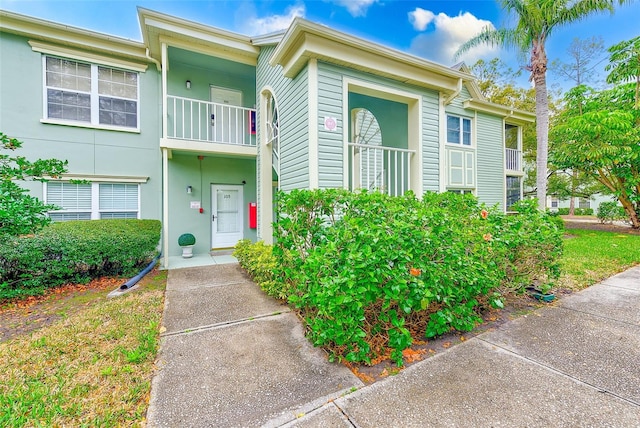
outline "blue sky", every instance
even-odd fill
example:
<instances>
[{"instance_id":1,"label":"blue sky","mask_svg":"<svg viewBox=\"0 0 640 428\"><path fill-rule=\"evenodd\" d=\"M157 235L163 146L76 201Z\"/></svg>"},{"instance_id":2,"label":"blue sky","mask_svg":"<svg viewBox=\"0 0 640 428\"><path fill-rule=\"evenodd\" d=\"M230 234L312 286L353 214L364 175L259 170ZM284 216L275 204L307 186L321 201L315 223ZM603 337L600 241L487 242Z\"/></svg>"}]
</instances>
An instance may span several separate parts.
<instances>
[{"instance_id":1,"label":"blue sky","mask_svg":"<svg viewBox=\"0 0 640 428\"><path fill-rule=\"evenodd\" d=\"M501 11L498 2L486 0L462 1L440 0L422 1L400 0L275 0L261 1L239 0L185 0L179 1L159 0L46 0L0 0L0 8L61 23L141 41L136 9L139 6L247 35L263 34L285 28L296 15L415 55L449 65L454 64L452 54L460 44L488 25L498 27L509 25L508 17ZM562 58L573 37L588 38L594 36L603 36L605 47L640 35L640 0L632 4L618 8L613 16L608 13L594 16L589 19L556 31L548 42L547 47L549 59ZM487 46L470 52L461 59L471 65L479 58L489 59L499 56L515 69L519 63L516 54Z\"/></svg>"}]
</instances>

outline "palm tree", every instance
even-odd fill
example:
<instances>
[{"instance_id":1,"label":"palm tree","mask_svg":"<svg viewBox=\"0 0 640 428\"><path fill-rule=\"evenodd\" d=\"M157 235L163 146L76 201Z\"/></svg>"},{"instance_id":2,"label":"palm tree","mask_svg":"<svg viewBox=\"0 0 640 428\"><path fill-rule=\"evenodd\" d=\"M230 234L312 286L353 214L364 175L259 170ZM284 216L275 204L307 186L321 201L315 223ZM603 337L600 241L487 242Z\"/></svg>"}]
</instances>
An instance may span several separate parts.
<instances>
[{"instance_id":1,"label":"palm tree","mask_svg":"<svg viewBox=\"0 0 640 428\"><path fill-rule=\"evenodd\" d=\"M530 54L529 64L523 67L531 73L530 78L535 84L536 115L537 153L536 157L537 175L536 179L539 208L543 211L546 207L549 112L546 78L548 60L546 55L545 44L552 31L555 29L583 19L592 14L607 11L613 13L615 3L622 4L629 3L633 0L606 1L602 0L501 0L503 8L515 17L517 21L515 28L494 29L486 27L478 34L461 46L455 54L456 58L472 48L482 44L500 45L509 48L515 48L521 52Z\"/></svg>"}]
</instances>

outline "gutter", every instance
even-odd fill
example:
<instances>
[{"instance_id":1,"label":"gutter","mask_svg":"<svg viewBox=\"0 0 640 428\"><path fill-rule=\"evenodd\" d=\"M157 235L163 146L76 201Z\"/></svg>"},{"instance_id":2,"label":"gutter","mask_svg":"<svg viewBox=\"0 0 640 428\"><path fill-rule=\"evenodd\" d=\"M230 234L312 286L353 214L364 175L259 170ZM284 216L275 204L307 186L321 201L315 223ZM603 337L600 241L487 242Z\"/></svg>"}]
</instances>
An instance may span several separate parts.
<instances>
[{"instance_id":1,"label":"gutter","mask_svg":"<svg viewBox=\"0 0 640 428\"><path fill-rule=\"evenodd\" d=\"M444 104L445 106L449 104L461 93L462 89L462 85L463 79L459 77L458 81L457 86L455 91L444 100Z\"/></svg>"}]
</instances>

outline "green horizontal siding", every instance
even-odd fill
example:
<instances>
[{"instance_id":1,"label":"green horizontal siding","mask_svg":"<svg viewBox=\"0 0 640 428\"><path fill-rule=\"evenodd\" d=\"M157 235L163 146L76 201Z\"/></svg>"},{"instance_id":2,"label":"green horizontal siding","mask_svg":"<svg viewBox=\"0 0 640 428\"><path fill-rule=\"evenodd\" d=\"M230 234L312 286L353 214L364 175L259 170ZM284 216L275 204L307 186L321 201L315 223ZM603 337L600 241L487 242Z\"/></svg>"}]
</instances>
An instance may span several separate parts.
<instances>
[{"instance_id":1,"label":"green horizontal siding","mask_svg":"<svg viewBox=\"0 0 640 428\"><path fill-rule=\"evenodd\" d=\"M501 210L504 208L504 183L505 179L504 170L503 127L502 118L478 112L477 121L477 194L480 201L490 205L498 204Z\"/></svg>"},{"instance_id":2,"label":"green horizontal siding","mask_svg":"<svg viewBox=\"0 0 640 428\"><path fill-rule=\"evenodd\" d=\"M343 160L344 152L343 127L349 124L343 124L343 77L346 76L357 80L411 93L421 96L423 104L422 118L423 184L425 190L439 190L439 148L438 93L421 88L355 70L321 62L318 62L318 102L319 178L319 187L343 187ZM323 121L326 116L335 117L337 121L337 128L335 132L324 131Z\"/></svg>"},{"instance_id":3,"label":"green horizontal siding","mask_svg":"<svg viewBox=\"0 0 640 428\"><path fill-rule=\"evenodd\" d=\"M272 46L262 48L258 60L256 71L256 81L258 97L255 105L259 105L259 93L266 86L270 86L274 93L278 107L280 126L280 186L282 190L288 190L309 187L308 110L308 85L307 68L303 69L294 79L283 77L281 66L271 67L268 62L274 50ZM257 124L261 120L258 110Z\"/></svg>"}]
</instances>

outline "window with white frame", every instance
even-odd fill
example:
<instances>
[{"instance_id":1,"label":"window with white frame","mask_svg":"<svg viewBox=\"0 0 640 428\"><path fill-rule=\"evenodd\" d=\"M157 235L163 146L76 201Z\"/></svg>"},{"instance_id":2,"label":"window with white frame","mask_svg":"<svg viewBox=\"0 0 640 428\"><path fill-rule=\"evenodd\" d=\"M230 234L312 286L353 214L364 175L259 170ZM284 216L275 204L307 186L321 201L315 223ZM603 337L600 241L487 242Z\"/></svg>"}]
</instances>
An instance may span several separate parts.
<instances>
[{"instance_id":1,"label":"window with white frame","mask_svg":"<svg viewBox=\"0 0 640 428\"><path fill-rule=\"evenodd\" d=\"M579 202L578 207L581 209L589 209L590 207L590 200L585 198L579 198Z\"/></svg>"},{"instance_id":2,"label":"window with white frame","mask_svg":"<svg viewBox=\"0 0 640 428\"><path fill-rule=\"evenodd\" d=\"M125 128L138 129L139 105L138 73L67 59L49 56L44 56L45 78L45 115L47 119L81 122L98 126L102 125Z\"/></svg>"},{"instance_id":3,"label":"window with white frame","mask_svg":"<svg viewBox=\"0 0 640 428\"><path fill-rule=\"evenodd\" d=\"M506 176L506 200L507 210L510 210L514 204L522 199L521 184L521 177L511 176Z\"/></svg>"},{"instance_id":4,"label":"window with white frame","mask_svg":"<svg viewBox=\"0 0 640 428\"><path fill-rule=\"evenodd\" d=\"M46 187L46 203L58 206L61 210L49 212L49 217L54 221L105 219L125 219L130 218L134 219L139 217L139 185L128 183L80 183L58 182L47 182Z\"/></svg>"},{"instance_id":5,"label":"window with white frame","mask_svg":"<svg viewBox=\"0 0 640 428\"><path fill-rule=\"evenodd\" d=\"M447 143L460 144L468 146L471 146L471 119L451 115L447 115Z\"/></svg>"},{"instance_id":6,"label":"window with white frame","mask_svg":"<svg viewBox=\"0 0 640 428\"><path fill-rule=\"evenodd\" d=\"M452 193L463 195L469 194L473 194L473 191L469 189L447 189L447 192Z\"/></svg>"}]
</instances>

